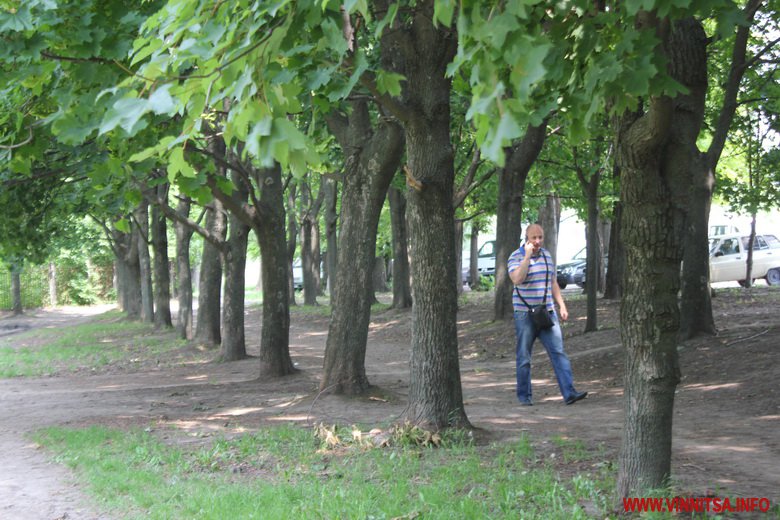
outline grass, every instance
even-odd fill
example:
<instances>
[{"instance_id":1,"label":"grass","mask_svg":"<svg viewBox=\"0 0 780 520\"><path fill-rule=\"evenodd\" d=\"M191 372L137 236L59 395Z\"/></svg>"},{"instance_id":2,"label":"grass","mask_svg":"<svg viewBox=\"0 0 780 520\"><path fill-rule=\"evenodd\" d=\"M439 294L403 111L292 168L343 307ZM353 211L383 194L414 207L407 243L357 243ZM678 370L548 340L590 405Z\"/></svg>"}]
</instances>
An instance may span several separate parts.
<instances>
[{"instance_id":1,"label":"grass","mask_svg":"<svg viewBox=\"0 0 780 520\"><path fill-rule=\"evenodd\" d=\"M601 476L579 475L570 482L562 482L552 468L535 465L533 449L527 437L504 445L476 446L464 436L444 437L438 449L400 442L384 448L368 448L364 445L344 444L328 450L311 432L290 425L261 430L232 439L218 439L201 446L166 444L157 439L154 428L125 432L99 427L76 430L52 427L35 434L35 441L54 452L57 460L75 469L87 482L90 491L105 508L123 518L243 518L409 519L502 518L589 518L580 505L586 503L604 512L611 482Z\"/></svg>"},{"instance_id":2,"label":"grass","mask_svg":"<svg viewBox=\"0 0 780 520\"><path fill-rule=\"evenodd\" d=\"M120 311L112 311L101 316L92 322L78 325L36 329L12 335L0 340L0 377L40 376L61 372L72 372L80 370L97 370L112 364L134 365L156 357L186 345L171 331L155 331L151 324L122 320Z\"/></svg>"}]
</instances>

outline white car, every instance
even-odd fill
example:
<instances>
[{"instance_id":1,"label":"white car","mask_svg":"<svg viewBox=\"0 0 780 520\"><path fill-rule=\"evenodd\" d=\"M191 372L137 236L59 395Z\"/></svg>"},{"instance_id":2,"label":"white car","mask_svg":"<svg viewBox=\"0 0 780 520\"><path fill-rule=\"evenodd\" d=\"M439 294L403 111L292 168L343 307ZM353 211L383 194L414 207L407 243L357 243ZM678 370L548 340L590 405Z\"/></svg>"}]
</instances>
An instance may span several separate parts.
<instances>
[{"instance_id":1,"label":"white car","mask_svg":"<svg viewBox=\"0 0 780 520\"><path fill-rule=\"evenodd\" d=\"M749 236L741 234L717 235L710 238L710 282L736 281L744 286L745 282L747 255ZM769 285L780 285L780 241L773 235L756 235L753 247L752 279L765 278Z\"/></svg>"}]
</instances>

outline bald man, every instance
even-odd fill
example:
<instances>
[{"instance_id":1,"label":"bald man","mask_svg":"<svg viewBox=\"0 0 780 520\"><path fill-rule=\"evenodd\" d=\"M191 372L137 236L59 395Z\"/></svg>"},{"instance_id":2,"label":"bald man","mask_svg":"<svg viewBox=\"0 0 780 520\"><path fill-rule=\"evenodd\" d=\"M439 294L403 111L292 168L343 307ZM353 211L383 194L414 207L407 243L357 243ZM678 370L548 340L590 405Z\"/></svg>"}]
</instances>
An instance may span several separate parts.
<instances>
[{"instance_id":1,"label":"bald man","mask_svg":"<svg viewBox=\"0 0 780 520\"><path fill-rule=\"evenodd\" d=\"M517 398L522 405L530 406L533 404L531 382L531 358L533 342L539 337L550 358L564 402L568 405L573 404L587 396L587 392L578 392L574 386L570 362L564 351L562 334L559 319L568 320L568 311L557 282L554 262L549 252L543 248L544 232L540 224L530 224L526 230L525 243L510 255L508 262L509 276L513 283L513 304L516 335L516 362ZM538 326L531 317L531 310L537 306L544 306L551 318L549 326ZM560 315L556 314L554 302L558 305Z\"/></svg>"}]
</instances>

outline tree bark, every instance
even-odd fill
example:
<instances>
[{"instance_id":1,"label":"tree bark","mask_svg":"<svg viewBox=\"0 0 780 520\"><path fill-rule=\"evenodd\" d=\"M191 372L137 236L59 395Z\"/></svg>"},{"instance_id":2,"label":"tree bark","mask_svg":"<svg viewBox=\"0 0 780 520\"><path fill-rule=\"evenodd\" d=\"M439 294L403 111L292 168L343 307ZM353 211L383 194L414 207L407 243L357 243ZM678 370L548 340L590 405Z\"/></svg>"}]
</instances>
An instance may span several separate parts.
<instances>
[{"instance_id":1,"label":"tree bark","mask_svg":"<svg viewBox=\"0 0 780 520\"><path fill-rule=\"evenodd\" d=\"M560 197L554 193L548 193L545 199L545 204L539 209L539 221L544 231L544 240L545 248L549 250L555 265L557 265L557 247L559 239L559 231L561 208Z\"/></svg>"},{"instance_id":2,"label":"tree bark","mask_svg":"<svg viewBox=\"0 0 780 520\"><path fill-rule=\"evenodd\" d=\"M223 269L222 264L222 253L219 247L208 241L204 241L200 270L198 305L195 338L198 342L210 347L217 347L221 342L221 310ZM216 237L218 241L224 242L226 235L227 218L222 203L218 200L214 200L211 207L207 211L205 227L208 233Z\"/></svg>"},{"instance_id":3,"label":"tree bark","mask_svg":"<svg viewBox=\"0 0 780 520\"><path fill-rule=\"evenodd\" d=\"M141 294L141 321L150 323L154 323L154 294L152 282L152 274L151 259L149 251L149 224L148 201L145 197L135 211L136 230L138 234L137 246L140 270Z\"/></svg>"},{"instance_id":4,"label":"tree bark","mask_svg":"<svg viewBox=\"0 0 780 520\"><path fill-rule=\"evenodd\" d=\"M395 187L390 187L388 191L388 198L390 206L392 232L393 252L392 282L393 292L393 308L398 309L409 308L412 304L408 250L408 244L406 218L406 200L404 194Z\"/></svg>"},{"instance_id":5,"label":"tree bark","mask_svg":"<svg viewBox=\"0 0 780 520\"><path fill-rule=\"evenodd\" d=\"M295 200L296 194L296 185L291 185L287 192L287 207L286 211L287 229L287 239L286 244L288 280L288 291L289 305L296 306L295 295L293 264L295 259L295 253L297 246L297 240L298 228L295 216L296 210L296 204Z\"/></svg>"},{"instance_id":6,"label":"tree bark","mask_svg":"<svg viewBox=\"0 0 780 520\"><path fill-rule=\"evenodd\" d=\"M155 306L154 323L157 328L167 328L172 327L172 320L170 306L170 265L168 255L167 224L166 219L158 205L154 204L152 211L152 244L154 252L154 280L155 284L154 298ZM168 198L168 183L157 186L157 198Z\"/></svg>"},{"instance_id":7,"label":"tree bark","mask_svg":"<svg viewBox=\"0 0 780 520\"><path fill-rule=\"evenodd\" d=\"M326 178L323 180L325 192L325 224L327 249L326 255L327 289L332 299L335 288L336 277L338 276L338 239L337 234L338 216L337 212L338 190L338 182L333 179Z\"/></svg>"},{"instance_id":8,"label":"tree bark","mask_svg":"<svg viewBox=\"0 0 780 520\"><path fill-rule=\"evenodd\" d=\"M546 135L547 123L546 119L541 125L528 127L525 136L511 147L506 149L505 167L499 172L499 187L497 211L496 240L496 263L494 309L494 320L500 320L512 316L512 284L507 271L507 263L509 256L521 243L523 199L525 183L531 167L541 151Z\"/></svg>"},{"instance_id":9,"label":"tree bark","mask_svg":"<svg viewBox=\"0 0 780 520\"><path fill-rule=\"evenodd\" d=\"M239 217L231 212L228 218L228 236L225 246L224 268L225 274L221 346L220 361L234 361L247 358L245 335L245 322L244 318L245 304L245 276L247 249L250 226L242 221ZM235 171L232 175L235 190L232 195L239 205L245 203L248 197L248 187L241 177Z\"/></svg>"},{"instance_id":10,"label":"tree bark","mask_svg":"<svg viewBox=\"0 0 780 520\"><path fill-rule=\"evenodd\" d=\"M178 310L177 329L182 339L193 339L193 303L192 274L190 262L190 243L194 229L177 220L174 225L176 240L176 258L178 293ZM185 219L189 217L191 202L189 198L183 197L179 199L176 212Z\"/></svg>"},{"instance_id":11,"label":"tree bark","mask_svg":"<svg viewBox=\"0 0 780 520\"><path fill-rule=\"evenodd\" d=\"M285 227L284 192L280 168L278 164L273 167L256 172L257 186L263 186L259 202L260 206L253 215L252 226L258 239L262 257L263 305L260 353L260 375L270 377L283 376L296 372L290 356L289 347L289 290L287 243L283 231Z\"/></svg>"},{"instance_id":12,"label":"tree bark","mask_svg":"<svg viewBox=\"0 0 780 520\"><path fill-rule=\"evenodd\" d=\"M140 319L141 313L141 296L140 267L137 242L139 237L135 226L130 233L125 233L115 228L111 231L113 239L114 251L116 262L118 294L120 298L122 308L129 319Z\"/></svg>"},{"instance_id":13,"label":"tree bark","mask_svg":"<svg viewBox=\"0 0 780 520\"><path fill-rule=\"evenodd\" d=\"M480 231L478 226L472 226L472 230L470 240L469 277L471 281L471 287L476 288L480 287L480 274L478 269L479 261L478 255L479 253L479 241Z\"/></svg>"},{"instance_id":14,"label":"tree bark","mask_svg":"<svg viewBox=\"0 0 780 520\"><path fill-rule=\"evenodd\" d=\"M373 291L373 272L375 258L377 228L382 207L392 177L398 169L403 150L403 132L397 123L385 120L372 127L366 100L353 101L349 117L335 114L328 118L328 124L344 152L353 151L345 156L338 254L339 266L349 266L348 276L343 273L337 277L335 291L332 295L332 312L325 352L324 371L320 389L351 395L360 395L371 387L365 372L365 354Z\"/></svg>"},{"instance_id":15,"label":"tree bark","mask_svg":"<svg viewBox=\"0 0 780 520\"><path fill-rule=\"evenodd\" d=\"M715 180L715 172L721 155L738 105L737 100L742 79L747 69L747 46L752 25L762 0L749 0L743 9L745 23L737 26L732 52L728 78L724 87L723 98L713 132L713 138L706 152L697 154L692 164L689 205L685 235L681 307L680 334L682 339L689 339L701 334L716 335L717 331L712 313L711 294L709 279L708 223Z\"/></svg>"},{"instance_id":16,"label":"tree bark","mask_svg":"<svg viewBox=\"0 0 780 520\"><path fill-rule=\"evenodd\" d=\"M663 44L663 50L668 57L671 75L691 91L676 98L654 98L649 101L647 113L625 116L618 131L618 164L621 172L623 211L623 236L626 249L627 275L625 279L625 293L621 302L621 337L626 350L624 410L624 431L621 446L617 489L618 497L639 496L651 489L665 487L671 474L672 421L675 389L680 379L677 345L679 322L678 295L684 224L691 165L695 155L695 141L701 128L706 88L706 36L698 21L687 19L676 23Z\"/></svg>"},{"instance_id":17,"label":"tree bark","mask_svg":"<svg viewBox=\"0 0 780 520\"><path fill-rule=\"evenodd\" d=\"M453 235L454 223L453 207L454 155L450 137L450 103L451 81L446 75L446 66L452 59L457 48L457 36L453 29L433 25L434 1L424 0L417 3L415 9L405 21L398 20L392 30L385 31L381 44L388 49L393 70L405 74L406 80L400 100L383 98L383 105L394 111L403 125L406 139L409 177L413 189L407 190L408 218L413 296L411 327L412 331L409 402L405 417L414 423L434 428L469 425L463 404L459 365L456 321L457 305L457 291L454 285L456 267Z\"/></svg>"},{"instance_id":18,"label":"tree bark","mask_svg":"<svg viewBox=\"0 0 780 520\"><path fill-rule=\"evenodd\" d=\"M587 297L587 314L585 332L598 331L598 315L597 311L598 283L600 278L602 251L599 235L600 218L599 203L599 194L600 174L597 170L591 175L590 179L586 179L582 173L578 173L586 195L588 217L586 225L586 283L585 290Z\"/></svg>"},{"instance_id":19,"label":"tree bark","mask_svg":"<svg viewBox=\"0 0 780 520\"><path fill-rule=\"evenodd\" d=\"M618 200L613 207L613 218L610 235L609 244L609 262L606 272L606 278L604 296L605 299L621 299L623 291L623 281L625 269L625 253L623 245L622 232L622 203Z\"/></svg>"}]
</instances>

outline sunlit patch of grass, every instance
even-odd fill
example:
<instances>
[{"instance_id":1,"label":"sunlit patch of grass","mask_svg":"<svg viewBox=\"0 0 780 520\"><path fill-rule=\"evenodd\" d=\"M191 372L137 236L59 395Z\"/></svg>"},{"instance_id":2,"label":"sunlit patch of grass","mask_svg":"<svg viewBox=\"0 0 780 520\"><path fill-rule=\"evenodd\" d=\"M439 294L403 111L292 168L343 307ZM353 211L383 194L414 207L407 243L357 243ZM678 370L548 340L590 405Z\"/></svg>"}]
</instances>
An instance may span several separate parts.
<instances>
[{"instance_id":1,"label":"sunlit patch of grass","mask_svg":"<svg viewBox=\"0 0 780 520\"><path fill-rule=\"evenodd\" d=\"M437 448L419 446L414 443L400 443L383 448L351 447L328 450L307 430L286 426L261 430L232 439L218 439L201 446L164 444L155 437L153 429L124 432L97 427L80 430L50 428L37 433L34 440L53 452L58 461L72 467L86 482L91 493L104 507L123 518L379 518L432 518L436 519L471 518L515 519L520 518L589 518L581 504L586 503L604 518L610 491L588 475L578 475L572 482L562 481L551 468L534 466L533 450L527 438L499 445L477 446L465 436L451 436Z\"/></svg>"},{"instance_id":2,"label":"sunlit patch of grass","mask_svg":"<svg viewBox=\"0 0 780 520\"><path fill-rule=\"evenodd\" d=\"M100 316L89 323L77 325L35 329L9 336L0 340L0 377L37 376L82 370L98 370L111 364L121 364L125 366L139 365L148 360L158 358L168 352L186 345L173 331L157 331L150 324L123 320L117 310Z\"/></svg>"}]
</instances>

